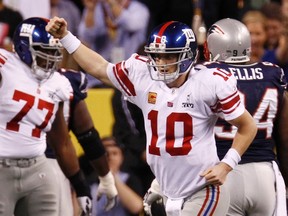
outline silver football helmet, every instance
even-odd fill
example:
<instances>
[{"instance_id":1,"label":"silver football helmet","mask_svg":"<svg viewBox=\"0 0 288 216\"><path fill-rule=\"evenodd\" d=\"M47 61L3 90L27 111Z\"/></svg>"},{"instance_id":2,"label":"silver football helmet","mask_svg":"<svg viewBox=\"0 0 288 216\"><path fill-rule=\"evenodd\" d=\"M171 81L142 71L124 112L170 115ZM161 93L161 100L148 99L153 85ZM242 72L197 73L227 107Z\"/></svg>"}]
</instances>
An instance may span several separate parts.
<instances>
[{"instance_id":1,"label":"silver football helmet","mask_svg":"<svg viewBox=\"0 0 288 216\"><path fill-rule=\"evenodd\" d=\"M208 31L207 38L205 46L205 56L206 60L223 62L228 63L242 63L250 61L251 47L251 39L250 34L246 26L241 22L237 20L229 18L225 18L215 23L210 27Z\"/></svg>"}]
</instances>

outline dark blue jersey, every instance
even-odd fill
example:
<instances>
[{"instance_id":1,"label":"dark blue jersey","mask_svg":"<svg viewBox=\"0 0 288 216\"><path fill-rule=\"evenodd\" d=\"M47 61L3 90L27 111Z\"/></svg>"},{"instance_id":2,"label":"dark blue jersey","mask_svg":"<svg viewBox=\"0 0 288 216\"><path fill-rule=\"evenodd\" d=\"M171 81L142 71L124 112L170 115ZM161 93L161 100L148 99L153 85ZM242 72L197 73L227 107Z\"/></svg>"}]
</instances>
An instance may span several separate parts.
<instances>
[{"instance_id":1,"label":"dark blue jersey","mask_svg":"<svg viewBox=\"0 0 288 216\"><path fill-rule=\"evenodd\" d=\"M70 102L70 107L71 108L67 109L64 108L64 112L69 110L69 114L64 113L64 117L65 116L69 115L68 122L68 126L69 130L71 129L72 125L72 121L74 114L74 109L77 104L82 100L84 100L87 96L87 78L86 74L82 72L65 69L61 69L60 68L59 73L63 74L69 81L73 89L73 97L71 101ZM52 150L48 145L45 153L47 157L51 158L55 158L55 156Z\"/></svg>"},{"instance_id":2,"label":"dark blue jersey","mask_svg":"<svg viewBox=\"0 0 288 216\"><path fill-rule=\"evenodd\" d=\"M231 71L237 79L237 86L240 92L246 108L254 118L256 122L258 130L257 135L248 149L243 155L240 163L267 161L275 160L274 146L274 142L272 138L273 127L282 102L283 94L286 88L286 80L282 69L276 65L268 62L257 63L249 65L232 65L214 62L212 63L204 63L205 67L222 68ZM237 129L221 119L220 118L216 124L215 130L217 149L219 158L222 159L232 144L232 140L235 134Z\"/></svg>"},{"instance_id":3,"label":"dark blue jersey","mask_svg":"<svg viewBox=\"0 0 288 216\"><path fill-rule=\"evenodd\" d=\"M69 130L71 129L73 116L74 116L74 109L77 104L82 100L84 100L87 96L87 85L88 83L86 74L82 72L64 69L59 70L59 72L65 76L69 81L72 86L73 90L73 98L71 102L70 100L70 117L68 123Z\"/></svg>"}]
</instances>

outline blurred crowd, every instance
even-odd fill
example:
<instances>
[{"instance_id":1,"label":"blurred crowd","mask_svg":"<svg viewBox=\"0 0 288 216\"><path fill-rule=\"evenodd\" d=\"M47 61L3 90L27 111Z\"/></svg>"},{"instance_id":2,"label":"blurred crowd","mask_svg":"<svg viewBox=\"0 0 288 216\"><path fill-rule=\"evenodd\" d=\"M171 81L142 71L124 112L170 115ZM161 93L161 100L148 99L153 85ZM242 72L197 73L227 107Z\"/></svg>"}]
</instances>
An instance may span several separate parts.
<instances>
[{"instance_id":1,"label":"blurred crowd","mask_svg":"<svg viewBox=\"0 0 288 216\"><path fill-rule=\"evenodd\" d=\"M0 26L1 30L0 41L1 46L11 50L11 39L14 29L20 21L29 17L36 16L47 17L60 16L66 19L69 23L68 27L71 32L76 35L87 45L96 50L108 60L115 62L126 58L135 52L141 52L145 43L148 33L156 26L166 21L172 20L176 20L184 23L191 27L196 34L200 50L202 50L202 46L205 41L207 31L213 23L224 18L233 18L243 22L247 25L251 32L253 39L252 45L253 49L252 59L256 61L263 60L267 60L280 65L287 72L287 63L286 46L288 46L286 41L288 16L288 0L282 0L215 0L211 1L205 0L160 0L156 1L148 0L109 0L105 1L101 0L40 0L32 3L32 0L21 1L9 0L2 0L0 4ZM88 87L102 87L100 82L91 77ZM73 68L78 68L69 58L66 63ZM251 25L257 26L257 28L251 27ZM274 50L276 53L274 57L273 54Z\"/></svg>"}]
</instances>

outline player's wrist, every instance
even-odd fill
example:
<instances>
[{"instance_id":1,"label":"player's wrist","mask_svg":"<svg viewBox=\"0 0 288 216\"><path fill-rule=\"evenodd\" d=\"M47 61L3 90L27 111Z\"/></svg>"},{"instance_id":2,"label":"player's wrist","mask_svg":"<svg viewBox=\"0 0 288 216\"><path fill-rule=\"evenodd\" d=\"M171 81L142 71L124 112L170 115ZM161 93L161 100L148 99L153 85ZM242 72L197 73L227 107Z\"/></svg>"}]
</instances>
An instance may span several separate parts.
<instances>
[{"instance_id":1,"label":"player's wrist","mask_svg":"<svg viewBox=\"0 0 288 216\"><path fill-rule=\"evenodd\" d=\"M114 177L111 171L110 171L104 176L99 176L100 183L101 182L103 183L101 184L107 185L114 184L115 182Z\"/></svg>"},{"instance_id":2,"label":"player's wrist","mask_svg":"<svg viewBox=\"0 0 288 216\"><path fill-rule=\"evenodd\" d=\"M82 197L86 196L90 198L91 199L90 187L89 186L85 179L85 178L80 169L77 173L72 176L68 177L68 178L76 193L77 197Z\"/></svg>"},{"instance_id":3,"label":"player's wrist","mask_svg":"<svg viewBox=\"0 0 288 216\"><path fill-rule=\"evenodd\" d=\"M60 39L60 41L62 45L67 51L70 54L74 53L77 50L81 43L81 41L69 31L68 32L64 37Z\"/></svg>"},{"instance_id":4,"label":"player's wrist","mask_svg":"<svg viewBox=\"0 0 288 216\"><path fill-rule=\"evenodd\" d=\"M230 148L224 157L221 161L221 162L225 163L231 167L233 169L237 166L241 159L241 157L236 149L232 148Z\"/></svg>"}]
</instances>

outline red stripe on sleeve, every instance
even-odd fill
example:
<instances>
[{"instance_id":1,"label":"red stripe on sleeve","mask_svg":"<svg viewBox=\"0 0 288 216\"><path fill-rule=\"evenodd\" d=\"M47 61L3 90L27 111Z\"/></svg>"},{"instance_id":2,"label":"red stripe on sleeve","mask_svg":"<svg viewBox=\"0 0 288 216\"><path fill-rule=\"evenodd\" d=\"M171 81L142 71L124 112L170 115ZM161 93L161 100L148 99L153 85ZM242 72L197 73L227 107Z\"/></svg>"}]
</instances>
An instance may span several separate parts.
<instances>
[{"instance_id":1,"label":"red stripe on sleeve","mask_svg":"<svg viewBox=\"0 0 288 216\"><path fill-rule=\"evenodd\" d=\"M229 114L235 111L238 106L239 108L240 102L239 100L238 104L234 107L235 108L229 111L225 111L223 110L224 115L225 114Z\"/></svg>"},{"instance_id":2,"label":"red stripe on sleeve","mask_svg":"<svg viewBox=\"0 0 288 216\"><path fill-rule=\"evenodd\" d=\"M123 66L121 62L116 64L113 70L115 76L122 88L129 96L136 96L136 94L133 83L130 81L127 75L128 73L127 69L125 67L125 63L124 61Z\"/></svg>"},{"instance_id":3,"label":"red stripe on sleeve","mask_svg":"<svg viewBox=\"0 0 288 216\"><path fill-rule=\"evenodd\" d=\"M220 102L221 102L233 97L233 96L237 94L237 91L235 92L231 95L225 98L220 100Z\"/></svg>"},{"instance_id":4,"label":"red stripe on sleeve","mask_svg":"<svg viewBox=\"0 0 288 216\"><path fill-rule=\"evenodd\" d=\"M240 101L240 98L238 94L236 97L235 97L231 100L226 103L223 103L222 106L223 112L225 110L229 110L231 108Z\"/></svg>"},{"instance_id":5,"label":"red stripe on sleeve","mask_svg":"<svg viewBox=\"0 0 288 216\"><path fill-rule=\"evenodd\" d=\"M7 59L6 57L1 54L0 55L0 63L4 65Z\"/></svg>"}]
</instances>

